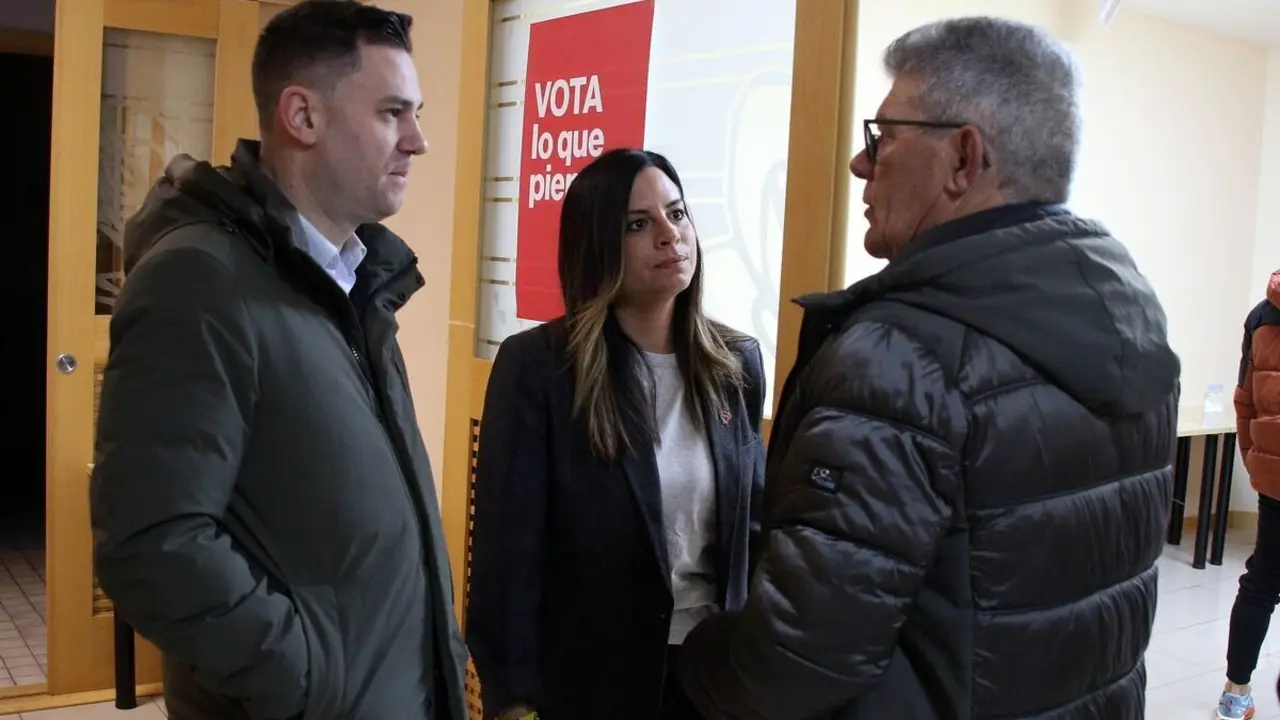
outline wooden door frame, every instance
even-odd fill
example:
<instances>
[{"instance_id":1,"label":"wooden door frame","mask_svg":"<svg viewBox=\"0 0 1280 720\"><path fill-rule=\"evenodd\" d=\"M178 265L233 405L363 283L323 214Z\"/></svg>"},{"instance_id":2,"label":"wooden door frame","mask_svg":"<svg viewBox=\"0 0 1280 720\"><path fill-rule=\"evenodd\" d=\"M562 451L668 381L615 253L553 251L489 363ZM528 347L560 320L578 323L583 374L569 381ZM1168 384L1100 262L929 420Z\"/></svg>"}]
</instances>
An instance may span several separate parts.
<instances>
[{"instance_id":1,"label":"wooden door frame","mask_svg":"<svg viewBox=\"0 0 1280 720\"><path fill-rule=\"evenodd\" d=\"M96 263L97 201L98 169L104 27L216 39L212 152L215 163L226 163L238 137L257 137L257 126L250 81L251 60L260 25L258 3L253 0L57 0L55 27L49 253L46 481L46 544L48 683L20 689L52 696L103 691L112 687L111 614L93 611L92 546L88 497L88 473L93 451L93 407L98 377L106 360L108 317L93 315ZM137 673L142 692L153 692L159 679L158 653L146 642L138 640ZM69 374L59 373L53 360L65 352L75 355L81 367Z\"/></svg>"},{"instance_id":2,"label":"wooden door frame","mask_svg":"<svg viewBox=\"0 0 1280 720\"><path fill-rule=\"evenodd\" d=\"M806 293L842 287L853 134L853 98L857 41L858 0L797 1L780 298L774 401L795 358L794 340L798 334L801 313L790 299ZM462 37L462 76L460 80L451 267L442 501L443 522L453 575L454 593L459 623L465 622L465 590L468 572L471 475L475 426L481 414L491 361L475 357L479 258L481 246L491 27L491 1L465 4Z\"/></svg>"}]
</instances>

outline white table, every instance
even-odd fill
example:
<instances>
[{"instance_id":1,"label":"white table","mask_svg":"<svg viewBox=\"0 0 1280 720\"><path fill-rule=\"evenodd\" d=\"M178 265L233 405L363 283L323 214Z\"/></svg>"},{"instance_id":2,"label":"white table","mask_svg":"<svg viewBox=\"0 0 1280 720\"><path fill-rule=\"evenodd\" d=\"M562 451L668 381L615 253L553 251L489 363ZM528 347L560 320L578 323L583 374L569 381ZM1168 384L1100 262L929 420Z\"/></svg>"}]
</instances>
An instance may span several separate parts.
<instances>
[{"instance_id":1,"label":"white table","mask_svg":"<svg viewBox=\"0 0 1280 720\"><path fill-rule=\"evenodd\" d=\"M1237 429L1233 406L1229 402L1222 418L1210 424L1203 423L1203 407L1179 407L1174 475L1173 500L1167 531L1167 541L1174 545L1180 544L1183 531L1191 441L1196 437L1204 438L1204 452L1201 471L1200 497L1192 566L1202 570L1206 564L1222 565L1237 441ZM1220 443L1222 452L1219 463L1218 452ZM1217 488L1215 507L1215 484Z\"/></svg>"}]
</instances>

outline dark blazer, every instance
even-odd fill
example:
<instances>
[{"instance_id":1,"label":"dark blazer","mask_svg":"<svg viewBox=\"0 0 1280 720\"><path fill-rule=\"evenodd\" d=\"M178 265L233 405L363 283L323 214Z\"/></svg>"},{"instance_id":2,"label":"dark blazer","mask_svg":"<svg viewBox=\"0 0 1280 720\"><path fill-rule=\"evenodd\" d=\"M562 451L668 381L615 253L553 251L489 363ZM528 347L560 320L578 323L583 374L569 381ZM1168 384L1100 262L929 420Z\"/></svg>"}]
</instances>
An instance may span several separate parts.
<instances>
[{"instance_id":1,"label":"dark blazer","mask_svg":"<svg viewBox=\"0 0 1280 720\"><path fill-rule=\"evenodd\" d=\"M534 706L542 720L656 720L661 706L669 627L673 606L655 454L651 448L612 464L599 460L591 450L584 420L571 417L574 381L566 350L566 326L563 318L507 338L497 354L489 381L479 439L465 636L479 675L487 719L521 700ZM756 536L764 454L759 431L766 390L758 342L746 337L730 346L742 361L747 379L745 390L732 393L733 407L703 411L717 484L716 572L720 608L737 609L744 604Z\"/></svg>"}]
</instances>

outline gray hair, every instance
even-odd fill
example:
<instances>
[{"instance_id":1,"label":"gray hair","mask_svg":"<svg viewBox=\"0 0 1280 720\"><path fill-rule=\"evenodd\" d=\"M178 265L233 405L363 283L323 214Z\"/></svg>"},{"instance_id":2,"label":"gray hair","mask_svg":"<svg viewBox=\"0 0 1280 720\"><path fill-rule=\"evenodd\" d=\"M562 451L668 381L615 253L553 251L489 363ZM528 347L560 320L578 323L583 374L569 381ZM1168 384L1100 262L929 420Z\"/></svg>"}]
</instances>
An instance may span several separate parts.
<instances>
[{"instance_id":1,"label":"gray hair","mask_svg":"<svg viewBox=\"0 0 1280 720\"><path fill-rule=\"evenodd\" d=\"M1065 203L1071 185L1081 133L1078 66L1071 51L1047 32L1026 24L990 17L970 17L944 20L917 28L896 39L884 53L884 67L892 77L915 76L923 83L917 101L930 121L972 124L979 128L991 156L1001 171L1001 188L1010 202Z\"/></svg>"}]
</instances>

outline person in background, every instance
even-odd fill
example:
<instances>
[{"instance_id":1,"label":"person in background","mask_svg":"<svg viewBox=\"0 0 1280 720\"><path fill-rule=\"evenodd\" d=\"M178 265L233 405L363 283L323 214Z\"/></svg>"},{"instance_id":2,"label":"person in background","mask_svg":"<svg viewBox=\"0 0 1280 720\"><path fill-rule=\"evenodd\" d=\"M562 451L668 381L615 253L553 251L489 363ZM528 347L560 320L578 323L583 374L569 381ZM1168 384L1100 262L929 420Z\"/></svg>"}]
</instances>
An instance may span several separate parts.
<instances>
[{"instance_id":1,"label":"person in background","mask_svg":"<svg viewBox=\"0 0 1280 720\"><path fill-rule=\"evenodd\" d=\"M901 720L1011 718L1142 720L1145 700L1144 656L1155 616L1157 569L1170 500L1180 365L1167 340L1165 312L1124 247L1101 224L1078 218L1065 208L1080 141L1077 67L1067 48L1040 29L997 18L958 18L919 27L891 43L883 60L894 84L873 119L865 122L865 147L850 162L867 206L866 251L890 262L882 271L842 291L806 297L796 363L784 385L771 436L762 513L765 542L745 608L705 619L687 638L680 672L693 703L712 720Z\"/></svg>"},{"instance_id":2,"label":"person in background","mask_svg":"<svg viewBox=\"0 0 1280 720\"><path fill-rule=\"evenodd\" d=\"M508 338L498 350L489 380L479 437L466 636L478 672L486 717L514 717L536 711L541 720L679 720L699 718L673 677L680 646L691 627L718 610L740 608L745 598L763 464L761 426L765 389L758 342L711 320L702 311L703 260L676 169L657 153L631 149L608 150L581 171L565 194L560 222L558 267L566 315Z\"/></svg>"},{"instance_id":3,"label":"person in background","mask_svg":"<svg viewBox=\"0 0 1280 720\"><path fill-rule=\"evenodd\" d=\"M1250 684L1275 607L1280 601L1280 379L1280 271L1271 275L1266 292L1266 297L1253 308L1245 322L1238 384L1234 394L1239 447L1253 487L1258 493L1258 524L1255 548L1248 560L1231 613L1227 653L1226 684L1217 707L1218 720L1248 720L1255 715L1255 707Z\"/></svg>"},{"instance_id":4,"label":"person in background","mask_svg":"<svg viewBox=\"0 0 1280 720\"><path fill-rule=\"evenodd\" d=\"M465 651L454 617L451 580L429 461L418 428L396 335L395 314L423 283L413 251L378 222L400 210L412 161L428 149L417 120L421 94L410 48L411 17L346 0L307 0L277 15L261 33L251 68L262 142L241 141L226 169L179 154L125 227L126 281L110 324L110 350L103 383L91 496L96 571L118 614L162 651L165 701L174 720L282 719L465 720Z\"/></svg>"}]
</instances>

